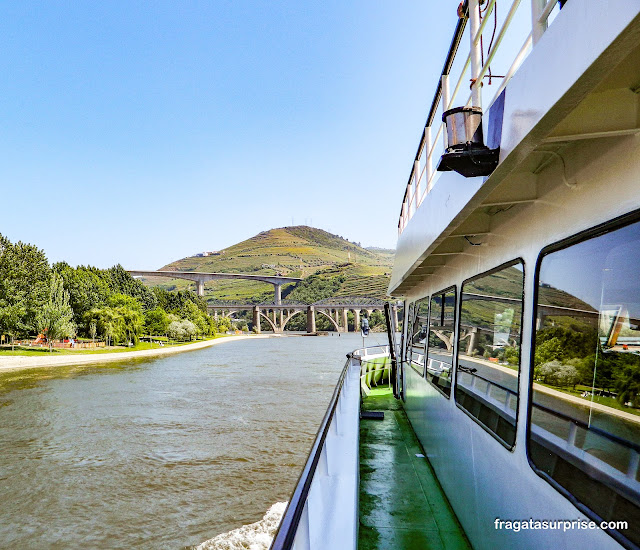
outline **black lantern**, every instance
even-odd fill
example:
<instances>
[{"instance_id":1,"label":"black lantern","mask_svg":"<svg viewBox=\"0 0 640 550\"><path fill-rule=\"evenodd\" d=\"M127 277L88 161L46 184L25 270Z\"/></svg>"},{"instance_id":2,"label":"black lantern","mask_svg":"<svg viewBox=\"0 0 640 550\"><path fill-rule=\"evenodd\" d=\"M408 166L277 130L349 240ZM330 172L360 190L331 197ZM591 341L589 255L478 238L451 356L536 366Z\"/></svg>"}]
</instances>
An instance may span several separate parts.
<instances>
[{"instance_id":1,"label":"black lantern","mask_svg":"<svg viewBox=\"0 0 640 550\"><path fill-rule=\"evenodd\" d=\"M441 157L437 171L454 171L466 177L487 176L491 174L498 164L499 149L490 149L484 144L482 128L482 109L477 107L457 107L444 112L442 118L446 126L448 148Z\"/></svg>"}]
</instances>

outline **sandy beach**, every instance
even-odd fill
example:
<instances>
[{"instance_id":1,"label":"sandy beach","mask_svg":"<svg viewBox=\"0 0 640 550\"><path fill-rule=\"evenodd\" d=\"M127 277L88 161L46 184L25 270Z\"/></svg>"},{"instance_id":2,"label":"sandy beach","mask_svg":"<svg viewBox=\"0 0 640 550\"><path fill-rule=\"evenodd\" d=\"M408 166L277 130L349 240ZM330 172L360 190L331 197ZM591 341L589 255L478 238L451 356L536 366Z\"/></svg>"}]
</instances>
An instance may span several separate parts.
<instances>
[{"instance_id":1,"label":"sandy beach","mask_svg":"<svg viewBox=\"0 0 640 550\"><path fill-rule=\"evenodd\" d=\"M127 352L84 354L75 355L71 354L58 356L54 354L38 356L13 356L0 358L0 372L4 371L31 368L53 367L119 361L130 359L160 356L192 351L224 343L246 339L259 339L272 337L274 335L239 335L225 337L178 346Z\"/></svg>"}]
</instances>

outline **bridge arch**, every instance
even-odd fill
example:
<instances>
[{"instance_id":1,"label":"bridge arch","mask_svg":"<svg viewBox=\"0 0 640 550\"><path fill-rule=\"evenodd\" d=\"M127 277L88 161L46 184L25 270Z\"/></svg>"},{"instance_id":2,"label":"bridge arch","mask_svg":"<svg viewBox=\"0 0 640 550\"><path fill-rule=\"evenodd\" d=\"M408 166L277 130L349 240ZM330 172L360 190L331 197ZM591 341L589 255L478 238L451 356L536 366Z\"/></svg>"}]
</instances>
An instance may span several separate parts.
<instances>
[{"instance_id":1,"label":"bridge arch","mask_svg":"<svg viewBox=\"0 0 640 550\"><path fill-rule=\"evenodd\" d=\"M234 319L234 315L235 315L242 312L241 310L231 309L226 311L224 311L222 316L225 317L227 317L231 319Z\"/></svg>"},{"instance_id":2,"label":"bridge arch","mask_svg":"<svg viewBox=\"0 0 640 550\"><path fill-rule=\"evenodd\" d=\"M332 324L337 332L340 332L340 328L338 324L334 318L329 314L322 310L316 310L316 313L318 313L324 316L328 319L329 319Z\"/></svg>"},{"instance_id":3,"label":"bridge arch","mask_svg":"<svg viewBox=\"0 0 640 550\"><path fill-rule=\"evenodd\" d=\"M271 327L274 333L280 332L279 331L274 323L272 319L269 318L266 314L261 311L259 313L260 318L266 320L269 324Z\"/></svg>"},{"instance_id":4,"label":"bridge arch","mask_svg":"<svg viewBox=\"0 0 640 550\"><path fill-rule=\"evenodd\" d=\"M282 330L284 331L286 330L286 326L290 320L294 317L299 314L306 314L306 311L300 310L290 310L290 313L286 314L282 322Z\"/></svg>"}]
</instances>

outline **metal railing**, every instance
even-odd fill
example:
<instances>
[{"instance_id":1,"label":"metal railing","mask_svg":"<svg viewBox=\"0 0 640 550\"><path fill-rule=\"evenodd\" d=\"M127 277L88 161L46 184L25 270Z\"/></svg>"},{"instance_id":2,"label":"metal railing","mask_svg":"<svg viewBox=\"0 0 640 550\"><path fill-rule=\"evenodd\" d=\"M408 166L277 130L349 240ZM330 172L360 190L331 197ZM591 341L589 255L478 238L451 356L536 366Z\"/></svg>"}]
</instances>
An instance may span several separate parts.
<instances>
[{"instance_id":1,"label":"metal railing","mask_svg":"<svg viewBox=\"0 0 640 550\"><path fill-rule=\"evenodd\" d=\"M518 395L516 391L465 368L463 370L459 364L458 371L470 375L472 378L469 389L480 390L477 384L477 380L481 380L487 384L487 387L482 392L487 400L491 402L495 405L499 405L503 410L505 412L510 412L513 397ZM497 399L492 394L492 389L497 388L505 393L504 403Z\"/></svg>"},{"instance_id":2,"label":"metal railing","mask_svg":"<svg viewBox=\"0 0 640 550\"><path fill-rule=\"evenodd\" d=\"M358 418L360 394L358 390L360 373L361 358L379 355L387 346L374 346L356 350L349 354L307 459L271 546L271 550L313 550L318 548L335 547L331 541L339 541L341 548L355 548L357 543L357 492ZM344 507L343 513L335 513L339 505ZM354 517L347 517L352 511Z\"/></svg>"},{"instance_id":3,"label":"metal railing","mask_svg":"<svg viewBox=\"0 0 640 550\"><path fill-rule=\"evenodd\" d=\"M618 480L617 486L624 478L623 486L626 491L632 486L637 494L640 490L640 484L637 480L638 470L640 466L640 445L568 415L534 402L533 408L560 420L568 425L568 432L565 438L560 437L534 422L532 417L532 431L538 442L544 446L551 446L555 453L563 455L567 452L571 457L580 457L580 462L587 466L591 474L598 479L612 484L612 479ZM609 464L603 457L599 458L588 454L578 442L578 435L579 429L602 440L628 451L623 463L616 466ZM623 458L617 452L617 459Z\"/></svg>"},{"instance_id":4,"label":"metal railing","mask_svg":"<svg viewBox=\"0 0 640 550\"><path fill-rule=\"evenodd\" d=\"M339 398L346 378L347 372L351 364L351 358L349 355L347 361L342 371L327 410L323 419L304 467L292 496L281 520L280 525L271 546L271 550L290 550L293 546L305 505L306 505L310 489L332 421L334 417Z\"/></svg>"},{"instance_id":5,"label":"metal railing","mask_svg":"<svg viewBox=\"0 0 640 550\"><path fill-rule=\"evenodd\" d=\"M482 108L483 98L482 84L486 78L490 84L493 78L500 79L500 84L488 105L495 101L547 28L550 16L557 4L561 7L565 0L530 0L530 32L525 36L515 34L520 30L508 32L521 5L521 0L512 0L510 7L499 25L497 15L498 0L490 0L480 5L479 0L465 0L460 9L458 21L418 147L406 187L398 223L398 234L402 233L406 226L436 182L437 174L434 164L447 146L446 128L442 122L434 126L434 121L437 113L443 113L453 107L466 79L470 82L470 94L457 104ZM506 37L510 50L518 52L514 57L507 60L509 67L503 75L492 75L491 65ZM453 91L450 85L451 72L467 26L469 22L469 50L462 64ZM491 26L492 35L485 54L483 38ZM490 24L492 13L494 24ZM518 42L523 44L516 50ZM442 144L438 143L442 135Z\"/></svg>"},{"instance_id":6,"label":"metal railing","mask_svg":"<svg viewBox=\"0 0 640 550\"><path fill-rule=\"evenodd\" d=\"M567 435L562 437L554 433L532 420L532 437L541 445L550 448L555 453L589 471L592 476L603 482L617 487L626 493L630 490L637 495L640 490L640 484L637 479L640 462L640 444L634 442L582 421L576 418L533 401L532 406L534 410L551 416L568 426ZM473 397L480 400L486 404L497 408L508 418L515 422L515 416L510 407L513 403L513 397L517 398L517 392L505 386L480 375L467 369L462 369L458 365L458 371L472 377L471 385L464 387L467 391L473 389ZM611 445L619 446L627 452L624 462L616 467L601 458L591 455L582 448L578 436L579 430L597 437ZM505 398L502 402L491 395L494 387L505 392ZM487 383L487 387L483 390L477 386L477 379Z\"/></svg>"},{"instance_id":7,"label":"metal railing","mask_svg":"<svg viewBox=\"0 0 640 550\"><path fill-rule=\"evenodd\" d=\"M378 356L389 355L389 345L378 345L358 349L351 353L354 358L364 359L373 357Z\"/></svg>"}]
</instances>

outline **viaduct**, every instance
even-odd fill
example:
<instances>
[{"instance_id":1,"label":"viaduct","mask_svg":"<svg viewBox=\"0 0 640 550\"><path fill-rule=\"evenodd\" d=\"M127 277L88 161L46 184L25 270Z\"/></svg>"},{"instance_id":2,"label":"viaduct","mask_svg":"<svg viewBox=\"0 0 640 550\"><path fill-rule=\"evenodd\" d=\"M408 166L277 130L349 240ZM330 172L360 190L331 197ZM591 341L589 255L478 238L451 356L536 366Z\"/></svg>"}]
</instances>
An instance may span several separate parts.
<instances>
[{"instance_id":1,"label":"viaduct","mask_svg":"<svg viewBox=\"0 0 640 550\"><path fill-rule=\"evenodd\" d=\"M281 304L281 288L283 284L301 282L301 278L278 276L241 274L233 273L210 273L194 272L172 271L149 271L129 270L128 272L134 277L156 277L177 278L189 280L197 283L197 294L204 297L204 284L206 281L223 279L240 279L257 281L267 283L274 285L275 303L277 305Z\"/></svg>"},{"instance_id":2,"label":"viaduct","mask_svg":"<svg viewBox=\"0 0 640 550\"><path fill-rule=\"evenodd\" d=\"M253 324L260 333L260 321L265 320L276 334L283 332L290 319L299 314L307 314L307 333L316 333L316 314L326 317L338 332L348 332L347 313L353 311L355 323L354 328L358 331L362 312L372 313L383 310L385 302L381 300L365 298L343 298L323 300L310 305L299 303L282 304L281 289L283 284L301 282L301 278L288 277L275 275L257 275L230 273L206 273L200 272L127 270L134 277L154 277L177 278L193 281L197 284L197 295L204 296L204 283L211 280L230 279L252 280L272 284L274 288L274 302L270 304L246 304L228 303L217 305L209 305L208 309L216 318L220 315L227 317L242 311L251 311L253 315ZM398 317L397 305L392 303L391 310L397 325Z\"/></svg>"},{"instance_id":3,"label":"viaduct","mask_svg":"<svg viewBox=\"0 0 640 550\"><path fill-rule=\"evenodd\" d=\"M369 315L375 311L383 311L385 302L377 299L349 298L334 298L317 302L313 304L237 304L209 305L208 310L213 313L216 318L220 315L227 317L239 312L251 311L253 315L253 324L256 328L256 332L260 333L260 321L265 319L275 333L282 333L290 319L299 314L306 315L306 327L307 333L316 333L316 314L326 317L334 327L337 332L348 332L347 314L350 310L354 315L354 331L359 331L360 317L364 311ZM391 304L391 311L397 326L398 316L398 309L396 304Z\"/></svg>"}]
</instances>

